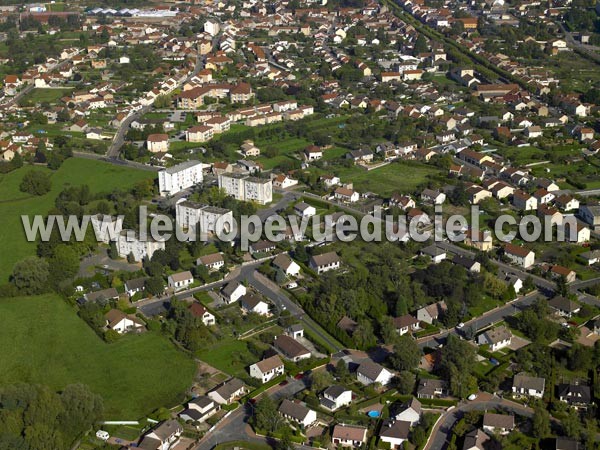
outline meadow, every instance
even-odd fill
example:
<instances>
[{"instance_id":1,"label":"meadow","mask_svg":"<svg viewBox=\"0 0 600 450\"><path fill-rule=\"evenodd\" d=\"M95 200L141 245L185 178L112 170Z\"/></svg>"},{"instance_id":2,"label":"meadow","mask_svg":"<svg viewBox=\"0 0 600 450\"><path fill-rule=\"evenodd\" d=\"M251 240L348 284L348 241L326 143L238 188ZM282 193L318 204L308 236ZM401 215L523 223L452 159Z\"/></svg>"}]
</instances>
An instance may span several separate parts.
<instances>
[{"instance_id":1,"label":"meadow","mask_svg":"<svg viewBox=\"0 0 600 450\"><path fill-rule=\"evenodd\" d=\"M0 215L2 222L0 229L0 245L3 255L0 259L0 283L7 281L13 266L16 262L35 253L35 242L27 242L23 228L21 215L47 214L50 209L54 207L54 203L57 196L66 186L88 185L92 193L110 192L114 189L124 189L132 187L135 183L141 180L156 177L153 173L93 160L74 158L70 158L55 172L41 166L25 166L15 171L0 175ZM19 186L24 174L30 170L38 170L51 174L52 188L49 193L38 197L31 196L20 191Z\"/></svg>"},{"instance_id":2,"label":"meadow","mask_svg":"<svg viewBox=\"0 0 600 450\"><path fill-rule=\"evenodd\" d=\"M2 363L0 367L0 385L20 382L46 384L57 391L72 383L84 383L93 391L104 398L106 420L136 420L162 406L172 406L183 401L185 392L191 384L195 373L195 365L192 359L178 350L163 336L150 332L139 335L124 336L115 343L108 344L99 338L89 326L77 316L75 310L56 295L0 299L0 315L3 319L3 325L0 329L0 345L2 349Z\"/></svg>"}]
</instances>

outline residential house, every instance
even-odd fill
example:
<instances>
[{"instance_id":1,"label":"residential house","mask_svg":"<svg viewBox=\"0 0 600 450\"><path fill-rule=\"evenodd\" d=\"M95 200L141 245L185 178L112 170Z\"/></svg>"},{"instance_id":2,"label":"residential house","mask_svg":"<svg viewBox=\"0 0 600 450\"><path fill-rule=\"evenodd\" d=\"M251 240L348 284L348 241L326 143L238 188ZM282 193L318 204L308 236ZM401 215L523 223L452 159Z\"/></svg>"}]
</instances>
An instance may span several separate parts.
<instances>
[{"instance_id":1,"label":"residential house","mask_svg":"<svg viewBox=\"0 0 600 450\"><path fill-rule=\"evenodd\" d=\"M443 193L436 190L428 189L424 189L421 194L421 200L424 202L431 203L435 205L439 205L444 203L446 199L446 195Z\"/></svg>"},{"instance_id":2,"label":"residential house","mask_svg":"<svg viewBox=\"0 0 600 450\"><path fill-rule=\"evenodd\" d=\"M184 422L191 422L199 424L204 422L218 411L220 407L213 399L207 396L200 396L188 402L186 409L179 413L178 415Z\"/></svg>"},{"instance_id":3,"label":"residential house","mask_svg":"<svg viewBox=\"0 0 600 450\"><path fill-rule=\"evenodd\" d=\"M518 209L523 211L536 210L538 203L537 198L536 198L521 190L515 190L513 193L512 203L514 207Z\"/></svg>"},{"instance_id":4,"label":"residential house","mask_svg":"<svg viewBox=\"0 0 600 450\"><path fill-rule=\"evenodd\" d=\"M214 253L208 255L202 256L197 259L196 263L199 267L201 265L207 267L209 271L213 271L221 269L225 264L224 256L220 253Z\"/></svg>"},{"instance_id":5,"label":"residential house","mask_svg":"<svg viewBox=\"0 0 600 450\"><path fill-rule=\"evenodd\" d=\"M479 229L476 233L473 229L469 228L466 233L464 244L471 247L475 248L480 251L486 252L490 251L493 247L493 239L491 233L487 232L479 231Z\"/></svg>"},{"instance_id":6,"label":"residential house","mask_svg":"<svg viewBox=\"0 0 600 450\"><path fill-rule=\"evenodd\" d=\"M273 187L281 189L286 189L290 187L294 186L298 184L298 180L293 179L285 175L281 174L279 174L273 178Z\"/></svg>"},{"instance_id":7,"label":"residential house","mask_svg":"<svg viewBox=\"0 0 600 450\"><path fill-rule=\"evenodd\" d=\"M232 281L225 286L221 291L221 295L226 303L229 304L237 301L243 296L247 293L246 287L238 281Z\"/></svg>"},{"instance_id":8,"label":"residential house","mask_svg":"<svg viewBox=\"0 0 600 450\"><path fill-rule=\"evenodd\" d=\"M286 419L301 425L306 428L317 421L317 413L300 403L292 401L288 399L284 399L281 404L278 410L281 415Z\"/></svg>"},{"instance_id":9,"label":"residential house","mask_svg":"<svg viewBox=\"0 0 600 450\"><path fill-rule=\"evenodd\" d=\"M262 383L266 383L272 379L284 374L284 365L281 359L278 355L275 355L270 357L251 365L249 368L249 374L254 378L256 378L262 381Z\"/></svg>"},{"instance_id":10,"label":"residential house","mask_svg":"<svg viewBox=\"0 0 600 450\"><path fill-rule=\"evenodd\" d=\"M477 337L477 341L478 345L489 345L490 350L494 352L506 347L510 346L512 342L512 333L505 326L501 326L494 329L488 330L481 334Z\"/></svg>"},{"instance_id":11,"label":"residential house","mask_svg":"<svg viewBox=\"0 0 600 450\"><path fill-rule=\"evenodd\" d=\"M580 254L579 257L583 259L587 264L588 265L593 265L600 261L600 250L594 250L586 252Z\"/></svg>"},{"instance_id":12,"label":"residential house","mask_svg":"<svg viewBox=\"0 0 600 450\"><path fill-rule=\"evenodd\" d=\"M248 390L243 382L235 377L220 386L207 393L207 396L211 398L215 402L221 405L226 404L230 404L234 401L244 396L248 391Z\"/></svg>"},{"instance_id":13,"label":"residential house","mask_svg":"<svg viewBox=\"0 0 600 450\"><path fill-rule=\"evenodd\" d=\"M144 324L138 319L134 316L128 315L121 311L116 309L112 309L105 314L106 326L107 328L115 331L120 334L124 334L128 332L134 331L138 331L144 329Z\"/></svg>"},{"instance_id":14,"label":"residential house","mask_svg":"<svg viewBox=\"0 0 600 450\"><path fill-rule=\"evenodd\" d=\"M570 211L579 209L579 201L575 198L568 194L563 194L555 198L555 205L564 211Z\"/></svg>"},{"instance_id":15,"label":"residential house","mask_svg":"<svg viewBox=\"0 0 600 450\"><path fill-rule=\"evenodd\" d=\"M154 153L158 153L167 152L169 148L169 136L166 134L151 134L147 137L146 144L147 148L149 152Z\"/></svg>"},{"instance_id":16,"label":"residential house","mask_svg":"<svg viewBox=\"0 0 600 450\"><path fill-rule=\"evenodd\" d=\"M193 317L200 318L205 326L211 326L216 324L215 316L211 313L201 304L199 302L193 301L188 308L190 312Z\"/></svg>"},{"instance_id":17,"label":"residential house","mask_svg":"<svg viewBox=\"0 0 600 450\"><path fill-rule=\"evenodd\" d=\"M555 311L558 315L563 317L570 318L575 314L579 312L581 308L579 304L562 296L558 296L548 301L548 306Z\"/></svg>"},{"instance_id":18,"label":"residential house","mask_svg":"<svg viewBox=\"0 0 600 450\"><path fill-rule=\"evenodd\" d=\"M330 252L319 255L312 255L309 261L309 266L319 274L321 274L330 270L335 270L339 269L341 261L339 257L336 252Z\"/></svg>"},{"instance_id":19,"label":"residential house","mask_svg":"<svg viewBox=\"0 0 600 450\"><path fill-rule=\"evenodd\" d=\"M447 304L443 301L442 301L420 308L417 312L417 320L425 322L431 324L435 321L439 319L447 310Z\"/></svg>"},{"instance_id":20,"label":"residential house","mask_svg":"<svg viewBox=\"0 0 600 450\"><path fill-rule=\"evenodd\" d=\"M490 434L496 434L505 435L512 431L515 427L514 416L512 415L501 414L491 413L485 412L483 420L483 429Z\"/></svg>"},{"instance_id":21,"label":"residential house","mask_svg":"<svg viewBox=\"0 0 600 450\"><path fill-rule=\"evenodd\" d=\"M296 339L304 337L304 329L303 325L299 324L293 324L286 328L285 333L287 335L293 338L294 339Z\"/></svg>"},{"instance_id":22,"label":"residential house","mask_svg":"<svg viewBox=\"0 0 600 450\"><path fill-rule=\"evenodd\" d=\"M420 255L430 257L433 263L437 264L444 260L447 256L446 251L438 247L434 243L432 245L425 247L420 250Z\"/></svg>"},{"instance_id":23,"label":"residential house","mask_svg":"<svg viewBox=\"0 0 600 450\"><path fill-rule=\"evenodd\" d=\"M311 217L315 215L316 213L316 209L315 207L304 202L303 202L296 204L294 207L294 212L301 217Z\"/></svg>"},{"instance_id":24,"label":"residential house","mask_svg":"<svg viewBox=\"0 0 600 450\"><path fill-rule=\"evenodd\" d=\"M353 189L349 189L344 187L338 187L334 193L334 198L340 201L349 203L353 203L358 201L360 196L358 192L354 191Z\"/></svg>"},{"instance_id":25,"label":"residential house","mask_svg":"<svg viewBox=\"0 0 600 450\"><path fill-rule=\"evenodd\" d=\"M99 302L103 303L107 302L111 300L118 300L119 296L118 291L114 288L108 288L106 289L92 292L84 294L84 300L87 302Z\"/></svg>"},{"instance_id":26,"label":"residential house","mask_svg":"<svg viewBox=\"0 0 600 450\"><path fill-rule=\"evenodd\" d=\"M250 245L249 250L251 254L262 253L266 253L274 251L276 248L276 244L267 240L261 240Z\"/></svg>"},{"instance_id":27,"label":"residential house","mask_svg":"<svg viewBox=\"0 0 600 450\"><path fill-rule=\"evenodd\" d=\"M564 437L557 437L555 440L555 450L580 450L583 448L578 441L570 438Z\"/></svg>"},{"instance_id":28,"label":"residential house","mask_svg":"<svg viewBox=\"0 0 600 450\"><path fill-rule=\"evenodd\" d=\"M275 349L280 353L287 359L296 362L306 359L310 358L312 356L310 351L300 343L296 340L291 337L284 334L275 337L274 344Z\"/></svg>"},{"instance_id":29,"label":"residential house","mask_svg":"<svg viewBox=\"0 0 600 450\"><path fill-rule=\"evenodd\" d=\"M545 387L545 379L538 377L532 377L527 375L521 374L514 375L512 389L513 394L534 397L538 398L542 398L544 393Z\"/></svg>"},{"instance_id":30,"label":"residential house","mask_svg":"<svg viewBox=\"0 0 600 450\"><path fill-rule=\"evenodd\" d=\"M269 305L264 301L258 295L252 294L244 294L240 299L240 306L245 312L250 313L254 313L260 315L269 315Z\"/></svg>"},{"instance_id":31,"label":"residential house","mask_svg":"<svg viewBox=\"0 0 600 450\"><path fill-rule=\"evenodd\" d=\"M545 204L551 202L555 199L556 196L551 192L550 192L543 188L541 188L534 192L533 197L536 198L538 205L539 205Z\"/></svg>"},{"instance_id":32,"label":"residential house","mask_svg":"<svg viewBox=\"0 0 600 450\"><path fill-rule=\"evenodd\" d=\"M581 205L578 212L579 217L593 229L593 231L600 231L600 206L596 205Z\"/></svg>"},{"instance_id":33,"label":"residential house","mask_svg":"<svg viewBox=\"0 0 600 450\"><path fill-rule=\"evenodd\" d=\"M463 447L463 450L486 450L487 446L486 443L492 438L480 429L475 429L465 435Z\"/></svg>"},{"instance_id":34,"label":"residential house","mask_svg":"<svg viewBox=\"0 0 600 450\"><path fill-rule=\"evenodd\" d=\"M514 264L526 269L530 267L534 264L535 260L535 254L534 252L523 247L518 246L507 242L504 246L504 255Z\"/></svg>"},{"instance_id":35,"label":"residential house","mask_svg":"<svg viewBox=\"0 0 600 450\"><path fill-rule=\"evenodd\" d=\"M366 443L367 433L367 428L357 426L338 424L334 426L332 434L332 443L336 446L349 447L353 447L357 448Z\"/></svg>"},{"instance_id":36,"label":"residential house","mask_svg":"<svg viewBox=\"0 0 600 450\"><path fill-rule=\"evenodd\" d=\"M304 158L308 161L313 161L321 159L323 156L323 151L320 147L313 145L309 146L307 146L304 150Z\"/></svg>"},{"instance_id":37,"label":"residential house","mask_svg":"<svg viewBox=\"0 0 600 450\"><path fill-rule=\"evenodd\" d=\"M563 383L558 386L558 394L559 400L566 403L570 406L577 409L587 409L592 403L592 396L590 386L578 383Z\"/></svg>"},{"instance_id":38,"label":"residential house","mask_svg":"<svg viewBox=\"0 0 600 450\"><path fill-rule=\"evenodd\" d=\"M168 276L168 286L176 291L179 290L188 288L192 283L193 285L194 280L193 276L190 271L186 271L177 273Z\"/></svg>"},{"instance_id":39,"label":"residential house","mask_svg":"<svg viewBox=\"0 0 600 450\"><path fill-rule=\"evenodd\" d=\"M408 422L400 420L386 420L382 425L379 434L379 441L383 443L389 444L389 448L394 450L404 448L402 444L408 440L411 424Z\"/></svg>"},{"instance_id":40,"label":"residential house","mask_svg":"<svg viewBox=\"0 0 600 450\"><path fill-rule=\"evenodd\" d=\"M380 385L385 386L390 382L393 377L393 373L389 371L382 366L374 362L368 361L359 365L356 373L358 381L364 385L370 385L378 382Z\"/></svg>"},{"instance_id":41,"label":"residential house","mask_svg":"<svg viewBox=\"0 0 600 450\"><path fill-rule=\"evenodd\" d=\"M558 265L554 265L550 268L550 272L553 278L564 278L567 283L575 282L576 278L576 272L570 269L563 266Z\"/></svg>"},{"instance_id":42,"label":"residential house","mask_svg":"<svg viewBox=\"0 0 600 450\"><path fill-rule=\"evenodd\" d=\"M402 316L393 318L394 326L399 335L403 335L407 333L417 331L419 328L419 321L412 316L408 314Z\"/></svg>"},{"instance_id":43,"label":"residential house","mask_svg":"<svg viewBox=\"0 0 600 450\"><path fill-rule=\"evenodd\" d=\"M417 397L423 399L427 399L440 398L448 396L448 386L446 381L437 379L427 379L423 378L419 380L419 384L417 388Z\"/></svg>"},{"instance_id":44,"label":"residential house","mask_svg":"<svg viewBox=\"0 0 600 450\"><path fill-rule=\"evenodd\" d=\"M452 260L453 264L461 266L468 270L470 272L475 273L479 273L481 270L481 265L479 262L469 258L458 255L455 255Z\"/></svg>"},{"instance_id":45,"label":"residential house","mask_svg":"<svg viewBox=\"0 0 600 450\"><path fill-rule=\"evenodd\" d=\"M320 405L329 410L334 411L347 405L351 404L352 400L352 392L351 390L339 385L332 385L325 389L320 400Z\"/></svg>"},{"instance_id":46,"label":"residential house","mask_svg":"<svg viewBox=\"0 0 600 450\"><path fill-rule=\"evenodd\" d=\"M289 255L284 253L277 255L273 261L273 265L279 270L287 276L295 277L299 275L300 271L300 266L289 257Z\"/></svg>"},{"instance_id":47,"label":"residential house","mask_svg":"<svg viewBox=\"0 0 600 450\"><path fill-rule=\"evenodd\" d=\"M144 435L137 447L141 449L154 450L170 450L176 447L179 442L179 438L183 432L183 427L175 420L169 420L159 424L158 426Z\"/></svg>"},{"instance_id":48,"label":"residential house","mask_svg":"<svg viewBox=\"0 0 600 450\"><path fill-rule=\"evenodd\" d=\"M125 282L125 291L129 297L131 299L136 293L143 292L145 288L145 283L147 279L145 276L140 278L133 279Z\"/></svg>"},{"instance_id":49,"label":"residential house","mask_svg":"<svg viewBox=\"0 0 600 450\"><path fill-rule=\"evenodd\" d=\"M185 137L187 142L200 143L206 142L213 138L214 133L213 128L205 125L198 125L190 128L185 131Z\"/></svg>"},{"instance_id":50,"label":"residential house","mask_svg":"<svg viewBox=\"0 0 600 450\"><path fill-rule=\"evenodd\" d=\"M413 397L409 401L404 403L399 411L395 415L395 419L398 421L403 421L408 422L410 426L414 426L418 424L421 418L422 412L422 406L420 401Z\"/></svg>"}]
</instances>

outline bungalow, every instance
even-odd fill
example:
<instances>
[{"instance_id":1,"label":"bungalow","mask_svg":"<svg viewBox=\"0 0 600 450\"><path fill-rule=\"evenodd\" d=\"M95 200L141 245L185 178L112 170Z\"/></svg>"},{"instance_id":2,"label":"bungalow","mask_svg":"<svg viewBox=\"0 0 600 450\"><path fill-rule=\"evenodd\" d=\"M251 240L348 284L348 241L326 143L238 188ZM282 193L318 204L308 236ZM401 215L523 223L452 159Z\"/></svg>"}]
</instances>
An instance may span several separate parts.
<instances>
[{"instance_id":1,"label":"bungalow","mask_svg":"<svg viewBox=\"0 0 600 450\"><path fill-rule=\"evenodd\" d=\"M479 262L469 258L458 255L455 255L452 260L453 264L461 266L468 270L470 272L475 273L479 273L481 270L481 265Z\"/></svg>"},{"instance_id":2,"label":"bungalow","mask_svg":"<svg viewBox=\"0 0 600 450\"><path fill-rule=\"evenodd\" d=\"M240 299L240 306L245 312L250 313L254 313L260 315L269 315L269 305L258 296L253 294L244 294Z\"/></svg>"},{"instance_id":3,"label":"bungalow","mask_svg":"<svg viewBox=\"0 0 600 450\"><path fill-rule=\"evenodd\" d=\"M505 435L512 431L515 427L514 416L512 415L501 414L491 413L485 412L483 420L483 428L487 433L492 434L496 434Z\"/></svg>"},{"instance_id":4,"label":"bungalow","mask_svg":"<svg viewBox=\"0 0 600 450\"><path fill-rule=\"evenodd\" d=\"M293 179L285 175L281 174L279 174L273 178L273 187L281 189L286 189L290 187L294 186L298 184L298 180Z\"/></svg>"},{"instance_id":5,"label":"bungalow","mask_svg":"<svg viewBox=\"0 0 600 450\"><path fill-rule=\"evenodd\" d=\"M225 286L221 291L221 295L226 303L229 304L237 301L243 296L247 293L246 287L238 281L232 281Z\"/></svg>"},{"instance_id":6,"label":"bungalow","mask_svg":"<svg viewBox=\"0 0 600 450\"><path fill-rule=\"evenodd\" d=\"M466 192L469 199L470 203L475 205L488 198L492 198L492 193L485 189L480 186L474 184L467 188Z\"/></svg>"},{"instance_id":7,"label":"bungalow","mask_svg":"<svg viewBox=\"0 0 600 450\"><path fill-rule=\"evenodd\" d=\"M321 274L330 270L334 270L339 269L341 261L339 257L336 252L330 252L319 255L312 255L309 261L309 266L319 274Z\"/></svg>"},{"instance_id":8,"label":"bungalow","mask_svg":"<svg viewBox=\"0 0 600 450\"><path fill-rule=\"evenodd\" d=\"M540 205L545 204L551 202L555 199L555 195L552 193L543 188L541 188L534 192L533 197L537 199L538 205Z\"/></svg>"},{"instance_id":9,"label":"bungalow","mask_svg":"<svg viewBox=\"0 0 600 450\"><path fill-rule=\"evenodd\" d=\"M530 267L534 264L535 260L535 253L532 251L527 249L507 242L504 246L504 255L514 264L522 267L526 269Z\"/></svg>"},{"instance_id":10,"label":"bungalow","mask_svg":"<svg viewBox=\"0 0 600 450\"><path fill-rule=\"evenodd\" d=\"M408 440L411 423L404 421L386 420L382 425L379 434L379 442L389 444L389 449L400 449L404 448L402 444Z\"/></svg>"},{"instance_id":11,"label":"bungalow","mask_svg":"<svg viewBox=\"0 0 600 450\"><path fill-rule=\"evenodd\" d=\"M579 209L579 201L575 198L568 194L564 194L559 196L555 198L555 205L564 211L568 211L575 210Z\"/></svg>"},{"instance_id":12,"label":"bungalow","mask_svg":"<svg viewBox=\"0 0 600 450\"><path fill-rule=\"evenodd\" d=\"M548 301L548 306L555 311L558 315L563 317L570 318L575 314L579 312L581 308L579 304L562 296L558 296Z\"/></svg>"},{"instance_id":13,"label":"bungalow","mask_svg":"<svg viewBox=\"0 0 600 450\"><path fill-rule=\"evenodd\" d=\"M303 325L299 324L293 324L286 328L285 333L287 335L293 338L293 339L297 339L303 337L304 337L304 329Z\"/></svg>"},{"instance_id":14,"label":"bungalow","mask_svg":"<svg viewBox=\"0 0 600 450\"><path fill-rule=\"evenodd\" d=\"M303 404L292 401L288 399L284 399L277 411L286 419L301 425L305 428L316 422L317 418L316 412L310 409Z\"/></svg>"},{"instance_id":15,"label":"bungalow","mask_svg":"<svg viewBox=\"0 0 600 450\"><path fill-rule=\"evenodd\" d=\"M325 187L330 188L341 184L341 181L339 177L332 175L325 175L321 176L319 181L323 183Z\"/></svg>"},{"instance_id":16,"label":"bungalow","mask_svg":"<svg viewBox=\"0 0 600 450\"><path fill-rule=\"evenodd\" d=\"M295 277L299 275L300 271L300 266L289 257L289 255L284 253L277 255L273 261L273 265L283 273L287 276L291 276Z\"/></svg>"},{"instance_id":17,"label":"bungalow","mask_svg":"<svg viewBox=\"0 0 600 450\"><path fill-rule=\"evenodd\" d=\"M144 324L138 319L134 316L128 315L121 311L116 309L112 309L105 314L106 326L107 328L115 331L120 334L124 334L131 331L136 331L144 329Z\"/></svg>"},{"instance_id":18,"label":"bungalow","mask_svg":"<svg viewBox=\"0 0 600 450\"><path fill-rule=\"evenodd\" d=\"M421 256L426 256L430 257L433 263L437 264L446 259L447 254L444 250L438 247L434 244L423 248L419 252Z\"/></svg>"},{"instance_id":19,"label":"bungalow","mask_svg":"<svg viewBox=\"0 0 600 450\"><path fill-rule=\"evenodd\" d=\"M335 446L350 447L360 447L366 443L367 433L367 428L349 425L337 424L334 428L332 434L332 442Z\"/></svg>"},{"instance_id":20,"label":"bungalow","mask_svg":"<svg viewBox=\"0 0 600 450\"><path fill-rule=\"evenodd\" d=\"M393 318L394 326L399 335L403 335L409 332L415 331L419 329L419 321L412 316L408 314L402 316Z\"/></svg>"},{"instance_id":21,"label":"bungalow","mask_svg":"<svg viewBox=\"0 0 600 450\"><path fill-rule=\"evenodd\" d=\"M296 362L306 359L310 358L312 355L310 351L299 342L291 337L284 334L275 337L274 343L273 345L275 349L287 359L291 361Z\"/></svg>"},{"instance_id":22,"label":"bungalow","mask_svg":"<svg viewBox=\"0 0 600 450\"><path fill-rule=\"evenodd\" d=\"M420 308L417 312L417 320L425 322L431 324L435 321L439 319L447 310L447 304L443 301L442 301Z\"/></svg>"},{"instance_id":23,"label":"bungalow","mask_svg":"<svg viewBox=\"0 0 600 450\"><path fill-rule=\"evenodd\" d=\"M543 136L543 131L541 127L536 125L534 126L527 127L524 133L525 135L528 139L534 139Z\"/></svg>"},{"instance_id":24,"label":"bungalow","mask_svg":"<svg viewBox=\"0 0 600 450\"><path fill-rule=\"evenodd\" d=\"M516 374L513 379L512 390L513 394L525 396L529 396L538 398L542 398L544 393L545 387L545 379L538 377L533 377L522 374Z\"/></svg>"},{"instance_id":25,"label":"bungalow","mask_svg":"<svg viewBox=\"0 0 600 450\"><path fill-rule=\"evenodd\" d=\"M395 414L395 419L399 421L404 421L410 423L411 426L414 426L419 423L422 413L422 406L420 401L413 397L409 401L402 405L401 410Z\"/></svg>"},{"instance_id":26,"label":"bungalow","mask_svg":"<svg viewBox=\"0 0 600 450\"><path fill-rule=\"evenodd\" d=\"M369 150L364 149L355 150L351 151L346 154L346 158L352 160L356 163L361 162L368 163L372 162L373 158L373 152Z\"/></svg>"},{"instance_id":27,"label":"bungalow","mask_svg":"<svg viewBox=\"0 0 600 450\"><path fill-rule=\"evenodd\" d=\"M587 264L588 265L593 265L600 261L600 250L594 250L586 252L585 252L579 255Z\"/></svg>"},{"instance_id":28,"label":"bungalow","mask_svg":"<svg viewBox=\"0 0 600 450\"><path fill-rule=\"evenodd\" d=\"M214 253L208 255L202 256L197 259L196 264L198 266L203 266L207 267L211 271L220 270L225 264L224 256L220 253Z\"/></svg>"},{"instance_id":29,"label":"bungalow","mask_svg":"<svg viewBox=\"0 0 600 450\"><path fill-rule=\"evenodd\" d=\"M242 143L241 148L241 153L246 157L256 157L260 155L260 149L256 146L252 140L246 140Z\"/></svg>"},{"instance_id":30,"label":"bungalow","mask_svg":"<svg viewBox=\"0 0 600 450\"><path fill-rule=\"evenodd\" d=\"M326 388L320 400L320 405L329 410L334 411L340 408L351 404L352 400L352 392L351 390L339 385L333 385Z\"/></svg>"},{"instance_id":31,"label":"bungalow","mask_svg":"<svg viewBox=\"0 0 600 450\"><path fill-rule=\"evenodd\" d=\"M353 203L359 201L359 193L353 190L354 189L350 189L343 187L338 187L334 193L334 198L343 202Z\"/></svg>"},{"instance_id":32,"label":"bungalow","mask_svg":"<svg viewBox=\"0 0 600 450\"><path fill-rule=\"evenodd\" d=\"M195 281L190 271L185 271L183 272L176 273L168 276L168 286L173 289L177 291L178 290L184 289L190 286Z\"/></svg>"},{"instance_id":33,"label":"bungalow","mask_svg":"<svg viewBox=\"0 0 600 450\"><path fill-rule=\"evenodd\" d=\"M412 208L416 207L415 201L409 196L401 195L397 193L393 193L389 201L389 205L393 207L397 207L405 211Z\"/></svg>"},{"instance_id":34,"label":"bungalow","mask_svg":"<svg viewBox=\"0 0 600 450\"><path fill-rule=\"evenodd\" d=\"M111 300L118 300L119 296L118 291L114 288L109 288L97 291L85 294L83 298L84 298L85 302L107 302Z\"/></svg>"},{"instance_id":35,"label":"bungalow","mask_svg":"<svg viewBox=\"0 0 600 450\"><path fill-rule=\"evenodd\" d=\"M550 269L551 275L555 278L559 278L563 277L567 283L575 282L576 278L576 272L570 269L563 266L557 265L553 265Z\"/></svg>"},{"instance_id":36,"label":"bungalow","mask_svg":"<svg viewBox=\"0 0 600 450\"><path fill-rule=\"evenodd\" d=\"M503 348L511 345L512 339L512 333L505 326L501 326L492 330L488 330L481 334L477 338L477 345L489 345L490 350L494 352Z\"/></svg>"},{"instance_id":37,"label":"bungalow","mask_svg":"<svg viewBox=\"0 0 600 450\"><path fill-rule=\"evenodd\" d=\"M357 380L364 385L370 385L378 382L380 385L385 386L389 384L394 375L382 366L374 362L368 361L361 364L360 365L357 370Z\"/></svg>"},{"instance_id":38,"label":"bungalow","mask_svg":"<svg viewBox=\"0 0 600 450\"><path fill-rule=\"evenodd\" d=\"M187 403L187 408L178 414L181 419L186 422L200 423L204 422L218 411L220 407L214 400L206 396L200 396Z\"/></svg>"},{"instance_id":39,"label":"bungalow","mask_svg":"<svg viewBox=\"0 0 600 450\"><path fill-rule=\"evenodd\" d=\"M211 313L201 304L199 302L193 301L188 308L190 312L193 317L200 318L205 326L210 326L215 325L216 321L215 316Z\"/></svg>"},{"instance_id":40,"label":"bungalow","mask_svg":"<svg viewBox=\"0 0 600 450\"><path fill-rule=\"evenodd\" d=\"M182 426L175 420L169 420L159 424L156 428L145 434L137 446L139 449L164 450L169 450L176 447L179 443L179 439L184 430Z\"/></svg>"},{"instance_id":41,"label":"bungalow","mask_svg":"<svg viewBox=\"0 0 600 450\"><path fill-rule=\"evenodd\" d=\"M249 374L254 378L256 378L262 381L262 383L266 383L272 379L276 377L284 374L284 365L281 359L277 354L268 358L251 365L249 368Z\"/></svg>"},{"instance_id":42,"label":"bungalow","mask_svg":"<svg viewBox=\"0 0 600 450\"><path fill-rule=\"evenodd\" d=\"M466 233L464 244L468 246L475 248L480 251L486 252L491 250L493 246L493 239L490 232L478 231L476 235L473 229L469 228Z\"/></svg>"},{"instance_id":43,"label":"bungalow","mask_svg":"<svg viewBox=\"0 0 600 450\"><path fill-rule=\"evenodd\" d=\"M220 386L207 393L207 396L220 405L233 403L231 402L242 397L248 392L248 390L243 382L235 377Z\"/></svg>"}]
</instances>

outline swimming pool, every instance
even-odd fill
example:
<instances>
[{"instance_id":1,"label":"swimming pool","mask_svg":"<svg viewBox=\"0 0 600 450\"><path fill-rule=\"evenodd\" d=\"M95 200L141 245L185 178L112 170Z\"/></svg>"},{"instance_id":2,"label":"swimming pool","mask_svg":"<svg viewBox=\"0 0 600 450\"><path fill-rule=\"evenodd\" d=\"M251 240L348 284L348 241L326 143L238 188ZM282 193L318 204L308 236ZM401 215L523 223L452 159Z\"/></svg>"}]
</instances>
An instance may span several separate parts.
<instances>
[{"instance_id":1,"label":"swimming pool","mask_svg":"<svg viewBox=\"0 0 600 450\"><path fill-rule=\"evenodd\" d=\"M371 410L373 411L370 411L366 414L371 418L376 418L380 417L380 412L375 410Z\"/></svg>"}]
</instances>

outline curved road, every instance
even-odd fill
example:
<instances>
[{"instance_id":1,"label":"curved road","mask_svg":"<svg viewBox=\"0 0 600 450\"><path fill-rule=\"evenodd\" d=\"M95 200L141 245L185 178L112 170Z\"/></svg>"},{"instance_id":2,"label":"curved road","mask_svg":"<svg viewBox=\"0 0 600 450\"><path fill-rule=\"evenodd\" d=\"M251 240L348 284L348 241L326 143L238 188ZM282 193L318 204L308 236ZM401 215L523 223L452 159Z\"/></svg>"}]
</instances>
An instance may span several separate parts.
<instances>
[{"instance_id":1,"label":"curved road","mask_svg":"<svg viewBox=\"0 0 600 450\"><path fill-rule=\"evenodd\" d=\"M512 414L524 416L529 418L533 416L533 409L524 406L517 403L499 398L487 393L480 393L479 398L472 402L461 404L455 408L444 413L434 427L424 450L442 450L446 448L448 444L452 429L455 425L463 416L466 412L475 411L497 410Z\"/></svg>"}]
</instances>

